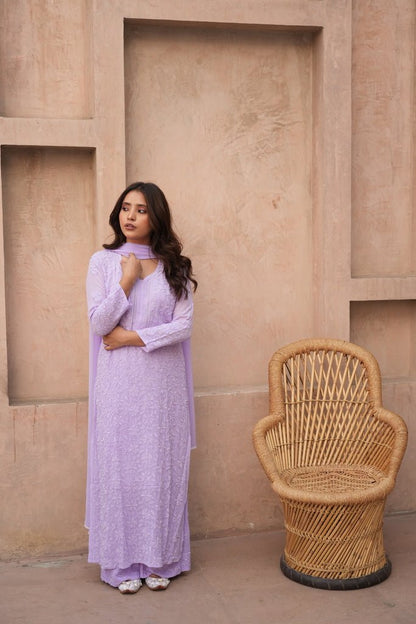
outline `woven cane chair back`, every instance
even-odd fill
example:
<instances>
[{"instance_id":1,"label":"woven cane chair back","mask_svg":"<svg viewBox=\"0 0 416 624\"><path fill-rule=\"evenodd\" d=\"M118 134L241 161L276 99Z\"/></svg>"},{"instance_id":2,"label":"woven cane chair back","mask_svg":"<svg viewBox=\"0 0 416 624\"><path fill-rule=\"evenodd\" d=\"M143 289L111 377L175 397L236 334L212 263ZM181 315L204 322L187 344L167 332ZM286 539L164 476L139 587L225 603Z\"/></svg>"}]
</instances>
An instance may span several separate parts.
<instances>
[{"instance_id":1,"label":"woven cane chair back","mask_svg":"<svg viewBox=\"0 0 416 624\"><path fill-rule=\"evenodd\" d=\"M277 469L281 471L300 466L347 465L372 465L375 469L383 471L387 469L394 444L394 430L375 415L374 407L380 404L380 376L377 362L367 353L358 357L345 348L341 352L342 343L336 345L339 350L328 349L328 345L315 344L315 348L293 353L281 351L272 358L269 369L270 393L270 412L284 414L284 423L277 428L269 430L266 437L268 445L272 450ZM373 378L368 378L371 370Z\"/></svg>"}]
</instances>

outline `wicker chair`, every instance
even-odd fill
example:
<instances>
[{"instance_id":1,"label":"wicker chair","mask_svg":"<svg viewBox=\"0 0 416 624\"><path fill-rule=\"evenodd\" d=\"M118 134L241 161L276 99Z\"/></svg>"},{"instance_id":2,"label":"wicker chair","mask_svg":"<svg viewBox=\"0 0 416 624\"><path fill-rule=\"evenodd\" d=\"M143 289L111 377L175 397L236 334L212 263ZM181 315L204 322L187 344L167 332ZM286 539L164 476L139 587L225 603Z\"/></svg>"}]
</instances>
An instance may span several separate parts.
<instances>
[{"instance_id":1,"label":"wicker chair","mask_svg":"<svg viewBox=\"0 0 416 624\"><path fill-rule=\"evenodd\" d=\"M282 503L286 530L286 544L281 560L281 569L287 577L302 584L325 589L356 589L380 583L390 575L391 564L385 553L383 541L383 515L386 497L392 489L407 443L407 428L401 417L383 408L381 402L381 383L379 367L374 357L362 348L344 341L324 339L308 339L293 343L277 351L269 362L270 415L259 421L253 432L254 446L260 461Z\"/></svg>"}]
</instances>

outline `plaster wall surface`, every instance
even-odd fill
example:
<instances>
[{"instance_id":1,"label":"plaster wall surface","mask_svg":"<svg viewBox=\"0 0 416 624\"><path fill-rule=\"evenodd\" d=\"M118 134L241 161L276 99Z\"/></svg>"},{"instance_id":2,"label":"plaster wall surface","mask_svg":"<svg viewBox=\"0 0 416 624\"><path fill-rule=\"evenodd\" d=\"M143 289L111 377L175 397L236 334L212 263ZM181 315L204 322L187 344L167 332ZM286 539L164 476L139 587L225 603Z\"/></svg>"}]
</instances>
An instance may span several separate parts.
<instances>
[{"instance_id":1,"label":"plaster wall surface","mask_svg":"<svg viewBox=\"0 0 416 624\"><path fill-rule=\"evenodd\" d=\"M93 156L90 151L65 148L47 148L14 147L2 149L2 161L4 216L4 252L6 283L5 295L6 311L8 367L8 395L11 403L38 400L68 400L88 395L88 332L84 322L85 312L84 284L80 274L82 264L86 265L94 248L93 226L94 216L94 183Z\"/></svg>"},{"instance_id":2,"label":"plaster wall surface","mask_svg":"<svg viewBox=\"0 0 416 624\"><path fill-rule=\"evenodd\" d=\"M126 162L128 179L157 179L170 198L178 229L191 253L200 284L196 299L196 318L204 318L204 323L196 323L193 339L196 388L266 385L266 363L280 337L312 333L312 196L311 192L312 90L312 36L308 34L290 34L253 29L247 30L151 25L126 28ZM288 307L293 313L287 318Z\"/></svg>"},{"instance_id":3,"label":"plaster wall surface","mask_svg":"<svg viewBox=\"0 0 416 624\"><path fill-rule=\"evenodd\" d=\"M92 24L91 19L92 3L86 0L78 0L50 2L42 0L14 0L2 0L0 7L0 115L8 117L37 118L86 118L92 116L92 51L91 44Z\"/></svg>"},{"instance_id":4,"label":"plaster wall surface","mask_svg":"<svg viewBox=\"0 0 416 624\"><path fill-rule=\"evenodd\" d=\"M193 452L189 501L191 533L198 537L283 528L281 510L251 447L251 428L268 411L267 364L274 350L295 339L317 335L348 339L370 349L381 363L385 405L405 417L410 432L409 447L386 511L392 512L415 510L415 315L416 285L414 255L415 30L416 8L412 0L379 1L376 10L371 0L240 0L184 1L36 0L0 3L0 138L1 151L0 274L0 484L3 502L0 537L1 558L86 549L87 535L83 526L87 425L87 323L84 287L88 258L108 237L107 217L125 184L139 178L158 182L170 200L176 226L199 279L193 341L198 448Z\"/></svg>"}]
</instances>

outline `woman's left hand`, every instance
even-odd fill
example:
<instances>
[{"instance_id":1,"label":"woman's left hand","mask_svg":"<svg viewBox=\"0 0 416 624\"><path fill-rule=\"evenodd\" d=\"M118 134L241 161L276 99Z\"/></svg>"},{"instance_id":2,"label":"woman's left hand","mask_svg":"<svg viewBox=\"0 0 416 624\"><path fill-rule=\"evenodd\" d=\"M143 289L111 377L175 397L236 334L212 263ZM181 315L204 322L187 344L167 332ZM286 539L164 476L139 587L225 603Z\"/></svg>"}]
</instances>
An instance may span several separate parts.
<instances>
[{"instance_id":1,"label":"woman's left hand","mask_svg":"<svg viewBox=\"0 0 416 624\"><path fill-rule=\"evenodd\" d=\"M144 346L143 342L138 335L137 332L127 330L120 326L116 326L111 332L103 337L103 341L104 347L107 351L116 349L121 347L128 346Z\"/></svg>"}]
</instances>

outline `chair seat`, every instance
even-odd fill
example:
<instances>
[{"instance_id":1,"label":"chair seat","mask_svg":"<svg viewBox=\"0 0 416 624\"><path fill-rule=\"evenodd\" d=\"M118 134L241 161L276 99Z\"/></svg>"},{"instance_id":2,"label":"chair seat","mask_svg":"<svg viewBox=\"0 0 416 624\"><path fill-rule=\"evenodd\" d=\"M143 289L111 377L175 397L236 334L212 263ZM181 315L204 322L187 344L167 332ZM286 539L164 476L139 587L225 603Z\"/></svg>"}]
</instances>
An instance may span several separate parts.
<instances>
[{"instance_id":1,"label":"chair seat","mask_svg":"<svg viewBox=\"0 0 416 624\"><path fill-rule=\"evenodd\" d=\"M306 466L287 469L282 472L280 476L292 488L305 491L331 493L345 493L372 488L385 478L385 474L373 467L364 465L350 465L338 464L340 465Z\"/></svg>"}]
</instances>

